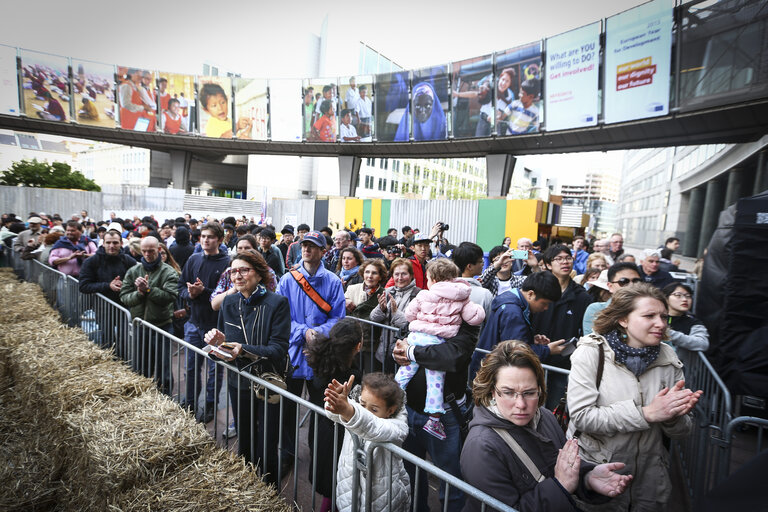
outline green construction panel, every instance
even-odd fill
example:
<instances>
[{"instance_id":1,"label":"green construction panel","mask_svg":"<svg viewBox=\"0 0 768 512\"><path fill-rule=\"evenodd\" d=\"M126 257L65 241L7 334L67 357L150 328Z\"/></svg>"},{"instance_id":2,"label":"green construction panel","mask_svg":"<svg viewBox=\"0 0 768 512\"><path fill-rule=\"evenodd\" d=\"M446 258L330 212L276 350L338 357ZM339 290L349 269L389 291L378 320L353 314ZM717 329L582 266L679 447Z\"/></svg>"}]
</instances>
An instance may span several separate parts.
<instances>
[{"instance_id":1,"label":"green construction panel","mask_svg":"<svg viewBox=\"0 0 768 512\"><path fill-rule=\"evenodd\" d=\"M506 199L486 199L478 201L477 232L477 242L487 253L492 248L500 243L503 239L505 235L506 211Z\"/></svg>"},{"instance_id":2,"label":"green construction panel","mask_svg":"<svg viewBox=\"0 0 768 512\"><path fill-rule=\"evenodd\" d=\"M381 226L379 236L384 236L390 228L390 218L391 204L391 200L382 200L381 205Z\"/></svg>"},{"instance_id":3,"label":"green construction panel","mask_svg":"<svg viewBox=\"0 0 768 512\"><path fill-rule=\"evenodd\" d=\"M363 221L367 227L371 227L371 216L372 204L370 199L366 199L368 200L363 200Z\"/></svg>"}]
</instances>

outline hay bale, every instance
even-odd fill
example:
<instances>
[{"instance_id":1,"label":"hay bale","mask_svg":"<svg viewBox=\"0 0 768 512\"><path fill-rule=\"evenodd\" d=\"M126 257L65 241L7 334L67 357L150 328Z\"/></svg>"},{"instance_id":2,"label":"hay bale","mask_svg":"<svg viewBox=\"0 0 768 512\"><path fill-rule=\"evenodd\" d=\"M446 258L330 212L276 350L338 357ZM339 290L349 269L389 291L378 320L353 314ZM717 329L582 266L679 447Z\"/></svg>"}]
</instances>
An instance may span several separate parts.
<instances>
[{"instance_id":1,"label":"hay bale","mask_svg":"<svg viewBox=\"0 0 768 512\"><path fill-rule=\"evenodd\" d=\"M138 486L116 497L110 505L115 510L130 511L151 510L155 512L195 512L202 510L209 512L252 511L269 511L288 512L290 508L273 487L262 482L251 465L246 465L243 459L219 448L209 447L200 458L189 463L161 480L156 481L146 486Z\"/></svg>"},{"instance_id":2,"label":"hay bale","mask_svg":"<svg viewBox=\"0 0 768 512\"><path fill-rule=\"evenodd\" d=\"M22 321L39 319L49 316L57 318L58 314L48 305L40 287L36 284L25 282L3 280L0 283L0 309L3 313L0 323L9 324Z\"/></svg>"}]
</instances>

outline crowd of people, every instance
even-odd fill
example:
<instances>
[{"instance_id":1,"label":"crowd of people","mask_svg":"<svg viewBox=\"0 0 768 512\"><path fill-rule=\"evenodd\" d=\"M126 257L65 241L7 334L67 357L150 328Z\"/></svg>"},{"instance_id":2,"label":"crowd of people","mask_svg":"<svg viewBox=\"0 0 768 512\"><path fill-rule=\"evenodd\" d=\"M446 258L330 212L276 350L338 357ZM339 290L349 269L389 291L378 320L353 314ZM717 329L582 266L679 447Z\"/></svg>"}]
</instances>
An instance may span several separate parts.
<instances>
[{"instance_id":1,"label":"crowd of people","mask_svg":"<svg viewBox=\"0 0 768 512\"><path fill-rule=\"evenodd\" d=\"M244 369L283 374L288 391L325 408L328 417L315 419L319 438L309 437L310 449L317 453L316 489L324 498L321 510L330 510L334 472L338 509L347 511L360 496L352 495L356 467L349 433L338 448L338 466L333 468L333 422L339 422L364 442L392 442L519 510L662 510L670 495L668 439L688 436L692 427L691 412L702 392L684 387L684 364L691 351L708 349L707 329L691 313L693 290L672 277L679 240L670 237L661 248L646 249L639 262L623 251L623 237L618 232L605 239L538 240L506 238L487 254L474 242L449 243L443 236L447 227L438 221L427 234L407 226L379 235L370 227L353 230L312 229L306 224L277 228L240 218L194 219L189 215L159 222L152 217L95 221L84 210L68 219L33 211L25 221L12 214L2 215L1 246L78 278L81 293L101 293L151 324ZM249 382L232 371L227 379L239 454L256 464L271 484L290 470L295 442L296 402L252 400ZM407 510L416 495L418 510L427 510L428 482L412 465L375 451L371 466L374 510ZM205 423L215 419L214 398L223 384L223 372L215 372L213 361L187 350L181 403ZM479 502L442 483L438 496L446 510L480 510ZM173 389L170 361L158 354L147 370L166 394ZM569 371L544 375L542 363ZM568 406L568 421L550 411ZM377 323L375 330L356 319Z\"/></svg>"}]
</instances>

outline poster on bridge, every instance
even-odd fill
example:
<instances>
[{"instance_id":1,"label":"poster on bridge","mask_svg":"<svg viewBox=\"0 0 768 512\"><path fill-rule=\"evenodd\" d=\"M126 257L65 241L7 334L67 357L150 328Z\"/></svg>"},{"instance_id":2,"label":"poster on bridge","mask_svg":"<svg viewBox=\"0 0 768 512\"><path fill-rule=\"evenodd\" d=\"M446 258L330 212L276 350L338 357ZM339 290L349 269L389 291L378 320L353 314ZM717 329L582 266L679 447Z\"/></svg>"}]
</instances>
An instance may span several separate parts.
<instances>
[{"instance_id":1,"label":"poster on bridge","mask_svg":"<svg viewBox=\"0 0 768 512\"><path fill-rule=\"evenodd\" d=\"M0 114L13 115L19 115L18 86L18 79L16 63L16 55L17 51L15 47L0 45Z\"/></svg>"},{"instance_id":2,"label":"poster on bridge","mask_svg":"<svg viewBox=\"0 0 768 512\"><path fill-rule=\"evenodd\" d=\"M74 101L74 120L81 124L111 128L115 128L115 88L114 83L115 69L113 65L79 60L72 60L73 75L72 80L72 89Z\"/></svg>"},{"instance_id":3,"label":"poster on bridge","mask_svg":"<svg viewBox=\"0 0 768 512\"><path fill-rule=\"evenodd\" d=\"M655 0L607 19L604 79L604 120L606 124L667 115L669 111L669 100L672 28L674 0Z\"/></svg>"},{"instance_id":4,"label":"poster on bridge","mask_svg":"<svg viewBox=\"0 0 768 512\"><path fill-rule=\"evenodd\" d=\"M158 71L157 94L159 130L166 134L183 135L192 135L195 131L194 123L195 117L195 76Z\"/></svg>"},{"instance_id":5,"label":"poster on bridge","mask_svg":"<svg viewBox=\"0 0 768 512\"><path fill-rule=\"evenodd\" d=\"M236 132L237 138L247 140L268 140L268 89L267 80L262 79L234 78L235 110L236 117L243 127Z\"/></svg>"},{"instance_id":6,"label":"poster on bridge","mask_svg":"<svg viewBox=\"0 0 768 512\"><path fill-rule=\"evenodd\" d=\"M599 42L601 23L597 22L547 39L547 60L545 68L546 81L545 110L547 131L551 131L596 126L598 111Z\"/></svg>"},{"instance_id":7,"label":"poster on bridge","mask_svg":"<svg viewBox=\"0 0 768 512\"><path fill-rule=\"evenodd\" d=\"M65 57L27 50L21 50L20 54L22 70L22 91L25 113L27 117L42 119L48 121L69 121L70 111L70 98L69 59Z\"/></svg>"}]
</instances>

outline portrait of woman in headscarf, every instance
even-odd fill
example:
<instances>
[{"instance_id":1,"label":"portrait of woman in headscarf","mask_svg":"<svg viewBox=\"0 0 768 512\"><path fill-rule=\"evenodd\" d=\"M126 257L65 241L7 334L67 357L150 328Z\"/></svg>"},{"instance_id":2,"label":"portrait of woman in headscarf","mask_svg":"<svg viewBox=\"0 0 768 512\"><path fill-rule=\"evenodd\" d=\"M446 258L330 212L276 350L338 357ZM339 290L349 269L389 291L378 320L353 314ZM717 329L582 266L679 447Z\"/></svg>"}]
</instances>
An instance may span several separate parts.
<instances>
[{"instance_id":1,"label":"portrait of woman in headscarf","mask_svg":"<svg viewBox=\"0 0 768 512\"><path fill-rule=\"evenodd\" d=\"M442 106L433 86L427 82L422 82L413 87L412 104L406 107L406 112L399 124L394 141L409 141L409 127L410 109L412 106L414 112L413 127L413 138L417 141L445 139L447 133L446 118Z\"/></svg>"}]
</instances>

